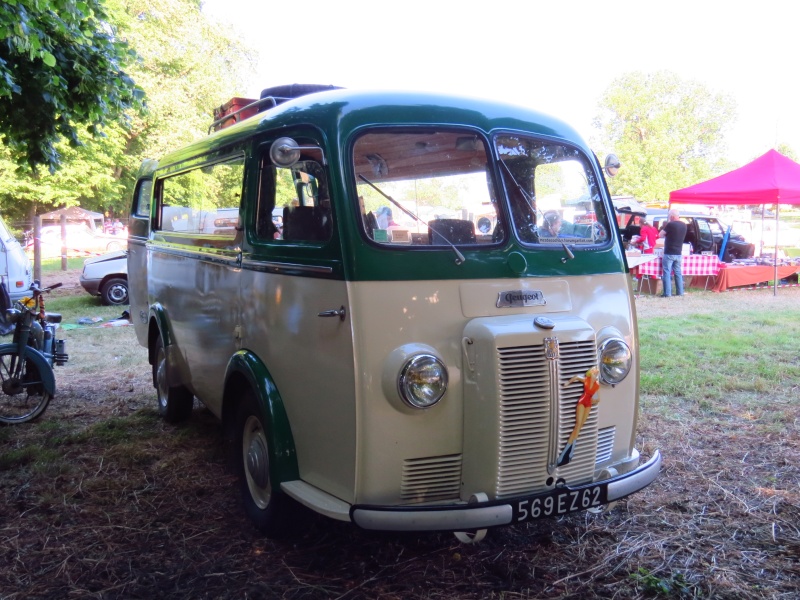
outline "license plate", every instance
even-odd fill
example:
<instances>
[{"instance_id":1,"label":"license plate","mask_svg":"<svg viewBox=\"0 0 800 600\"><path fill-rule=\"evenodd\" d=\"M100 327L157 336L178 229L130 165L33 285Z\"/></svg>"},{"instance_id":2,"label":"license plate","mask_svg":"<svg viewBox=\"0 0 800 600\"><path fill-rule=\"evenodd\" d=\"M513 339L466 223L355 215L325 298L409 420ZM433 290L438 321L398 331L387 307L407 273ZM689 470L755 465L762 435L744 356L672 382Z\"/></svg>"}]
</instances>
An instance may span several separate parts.
<instances>
[{"instance_id":1,"label":"license plate","mask_svg":"<svg viewBox=\"0 0 800 600\"><path fill-rule=\"evenodd\" d=\"M537 519L562 515L572 512L584 510L595 507L601 506L607 503L607 488L605 484L576 489L557 488L550 493L516 501L513 505L513 522L523 522Z\"/></svg>"}]
</instances>

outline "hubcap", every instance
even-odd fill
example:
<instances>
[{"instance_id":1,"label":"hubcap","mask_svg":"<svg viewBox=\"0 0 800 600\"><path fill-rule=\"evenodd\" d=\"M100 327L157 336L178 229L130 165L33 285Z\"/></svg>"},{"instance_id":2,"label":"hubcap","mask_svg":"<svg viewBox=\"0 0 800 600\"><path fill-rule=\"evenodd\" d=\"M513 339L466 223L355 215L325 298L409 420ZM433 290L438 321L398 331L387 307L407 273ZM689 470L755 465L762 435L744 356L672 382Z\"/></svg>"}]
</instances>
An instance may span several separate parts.
<instances>
[{"instance_id":1,"label":"hubcap","mask_svg":"<svg viewBox=\"0 0 800 600\"><path fill-rule=\"evenodd\" d=\"M159 403L162 408L166 408L167 402L167 390L166 359L163 350L161 350L157 358L157 367L156 376L158 399Z\"/></svg>"},{"instance_id":2,"label":"hubcap","mask_svg":"<svg viewBox=\"0 0 800 600\"><path fill-rule=\"evenodd\" d=\"M271 495L271 489L269 477L269 461L267 441L259 420L253 416L249 416L244 426L242 449L245 466L245 473L250 493L253 500L259 508L263 509L268 506Z\"/></svg>"},{"instance_id":3,"label":"hubcap","mask_svg":"<svg viewBox=\"0 0 800 600\"><path fill-rule=\"evenodd\" d=\"M108 293L109 299L115 303L124 303L127 299L127 288L120 284L119 285L115 285L109 288Z\"/></svg>"},{"instance_id":4,"label":"hubcap","mask_svg":"<svg viewBox=\"0 0 800 600\"><path fill-rule=\"evenodd\" d=\"M2 382L2 391L7 395L15 395L20 393L24 389L20 384L20 380L14 377L10 377Z\"/></svg>"}]
</instances>

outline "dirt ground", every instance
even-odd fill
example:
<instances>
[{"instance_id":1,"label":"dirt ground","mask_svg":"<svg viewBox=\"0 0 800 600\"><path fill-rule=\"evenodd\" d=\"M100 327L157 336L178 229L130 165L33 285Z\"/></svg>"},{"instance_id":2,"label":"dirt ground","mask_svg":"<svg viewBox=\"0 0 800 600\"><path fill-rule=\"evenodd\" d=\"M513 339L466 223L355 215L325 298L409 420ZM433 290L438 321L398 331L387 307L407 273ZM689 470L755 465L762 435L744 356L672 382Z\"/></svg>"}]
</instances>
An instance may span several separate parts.
<instances>
[{"instance_id":1,"label":"dirt ground","mask_svg":"<svg viewBox=\"0 0 800 600\"><path fill-rule=\"evenodd\" d=\"M636 445L647 456L659 447L666 458L662 475L654 484L603 515L579 514L491 531L480 545L462 545L450 534L406 535L369 533L304 512L296 536L271 541L253 530L243 515L227 464L218 422L198 404L188 425L172 427L158 419L149 371L142 351L102 357L74 346L75 365L58 373L59 395L37 423L0 430L0 600L40 598L182 598L390 599L652 598L795 599L800 581L800 410L796 405L783 407L795 428L766 428L745 419L703 425L651 415L642 424ZM691 293L683 298L639 297L636 305L641 319L667 314L730 310L755 303L777 309L800 302L800 289L779 289L777 298L766 292ZM137 346L131 327L110 331L121 346ZM91 377L78 368L78 361L97 361Z\"/></svg>"}]
</instances>

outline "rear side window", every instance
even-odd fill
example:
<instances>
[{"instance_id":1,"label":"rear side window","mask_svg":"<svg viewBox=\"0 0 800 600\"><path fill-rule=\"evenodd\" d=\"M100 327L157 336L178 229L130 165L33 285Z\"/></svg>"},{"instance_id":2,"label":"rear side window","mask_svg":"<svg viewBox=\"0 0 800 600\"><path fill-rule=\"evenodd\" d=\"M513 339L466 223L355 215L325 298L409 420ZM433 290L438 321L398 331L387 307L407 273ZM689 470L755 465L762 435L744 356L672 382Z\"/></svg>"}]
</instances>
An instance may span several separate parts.
<instances>
[{"instance_id":1,"label":"rear side window","mask_svg":"<svg viewBox=\"0 0 800 600\"><path fill-rule=\"evenodd\" d=\"M202 166L167 177L160 180L160 202L158 220L160 231L217 237L221 240L232 240L237 237L244 170L244 157L238 157L231 160Z\"/></svg>"}]
</instances>

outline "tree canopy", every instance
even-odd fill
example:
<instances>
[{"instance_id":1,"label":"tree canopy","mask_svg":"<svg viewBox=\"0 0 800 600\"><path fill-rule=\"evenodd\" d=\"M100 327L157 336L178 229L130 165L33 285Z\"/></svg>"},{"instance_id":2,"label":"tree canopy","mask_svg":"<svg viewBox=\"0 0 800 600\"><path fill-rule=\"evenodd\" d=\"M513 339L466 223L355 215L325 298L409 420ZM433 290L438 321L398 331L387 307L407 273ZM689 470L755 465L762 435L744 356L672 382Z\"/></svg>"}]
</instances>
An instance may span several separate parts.
<instances>
[{"instance_id":1,"label":"tree canopy","mask_svg":"<svg viewBox=\"0 0 800 600\"><path fill-rule=\"evenodd\" d=\"M241 44L232 31L209 21L201 11L199 0L103 0L104 16L117 34L114 40L123 40L139 58L128 66L128 72L146 94L148 111L141 113L132 105L125 116L109 119L98 137L86 129L76 129L75 144L66 139L54 144L53 149L61 157L60 167L53 173L41 172L37 175L15 172L15 152L9 144L0 148L0 210L13 220L27 219L33 209L40 213L57 206L79 205L90 210L120 214L126 212L138 167L144 158L156 157L208 134L208 127L213 118L213 109L241 92L254 69L252 51Z\"/></svg>"},{"instance_id":2,"label":"tree canopy","mask_svg":"<svg viewBox=\"0 0 800 600\"><path fill-rule=\"evenodd\" d=\"M700 83L683 80L673 73L662 71L654 73L633 72L616 79L605 92L599 103L600 111L594 122L602 137L601 145L620 157L622 167L617 176L608 182L613 194L632 195L643 201L666 201L670 191L688 186L730 169L732 165L724 158L724 133L735 118L735 103L730 97L713 92Z\"/></svg>"},{"instance_id":3,"label":"tree canopy","mask_svg":"<svg viewBox=\"0 0 800 600\"><path fill-rule=\"evenodd\" d=\"M124 69L136 56L125 42L117 37L100 0L7 0L0 4L0 104L0 132L15 161L35 169L43 164L53 173L61 161L57 143L64 138L73 147L81 143L81 126L91 133L101 133L103 126L120 119L130 109L140 107L143 93Z\"/></svg>"}]
</instances>

